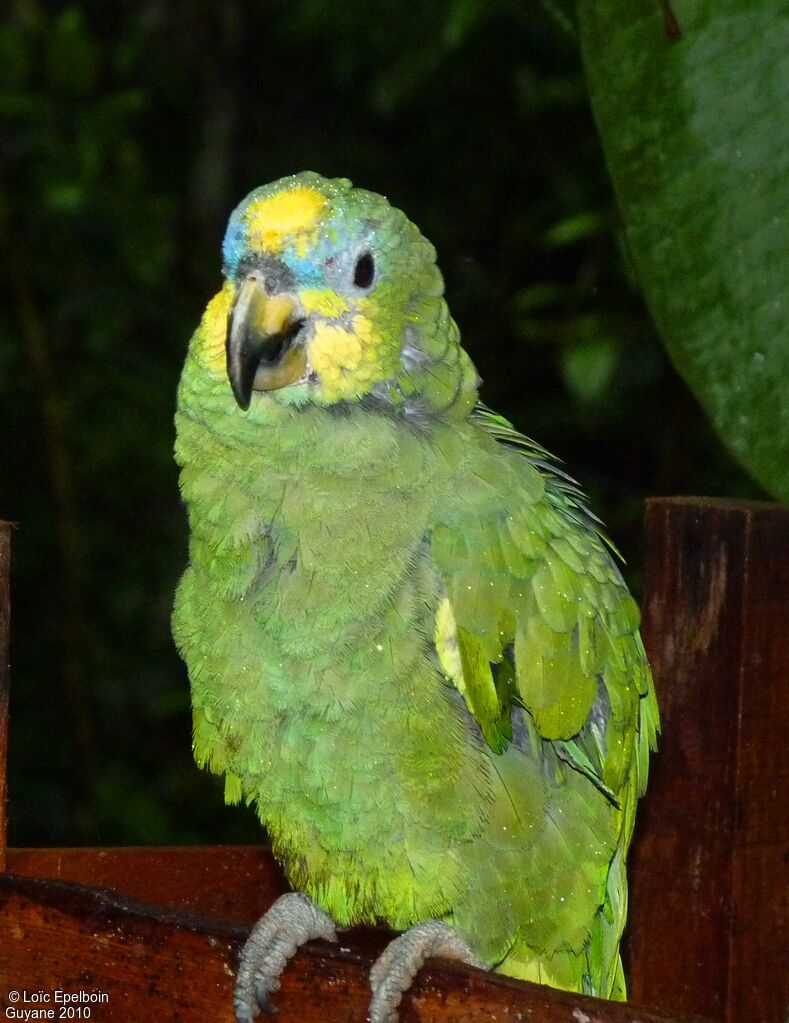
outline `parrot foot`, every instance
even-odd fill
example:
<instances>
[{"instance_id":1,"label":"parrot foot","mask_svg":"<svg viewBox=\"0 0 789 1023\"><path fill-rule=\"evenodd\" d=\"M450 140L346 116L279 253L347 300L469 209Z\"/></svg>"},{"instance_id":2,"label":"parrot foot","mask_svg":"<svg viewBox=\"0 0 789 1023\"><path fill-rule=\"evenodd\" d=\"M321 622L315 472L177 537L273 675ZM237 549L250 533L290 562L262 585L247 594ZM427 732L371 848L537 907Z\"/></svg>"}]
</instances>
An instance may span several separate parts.
<instances>
[{"instance_id":1,"label":"parrot foot","mask_svg":"<svg viewBox=\"0 0 789 1023\"><path fill-rule=\"evenodd\" d=\"M370 974L370 984L373 994L369 1010L369 1023L397 1023L399 1006L403 994L410 986L414 978L426 959L432 956L454 959L484 970L487 966L480 961L459 933L451 926L439 920L434 919L419 923L392 941L373 965Z\"/></svg>"},{"instance_id":2,"label":"parrot foot","mask_svg":"<svg viewBox=\"0 0 789 1023\"><path fill-rule=\"evenodd\" d=\"M289 893L279 897L253 928L241 952L234 993L234 1006L237 1023L251 1023L259 1008L269 1013L277 1013L277 1009L270 1000L270 993L279 989L281 973L298 948L308 941L319 938L331 941L337 941L334 921L303 893Z\"/></svg>"}]
</instances>

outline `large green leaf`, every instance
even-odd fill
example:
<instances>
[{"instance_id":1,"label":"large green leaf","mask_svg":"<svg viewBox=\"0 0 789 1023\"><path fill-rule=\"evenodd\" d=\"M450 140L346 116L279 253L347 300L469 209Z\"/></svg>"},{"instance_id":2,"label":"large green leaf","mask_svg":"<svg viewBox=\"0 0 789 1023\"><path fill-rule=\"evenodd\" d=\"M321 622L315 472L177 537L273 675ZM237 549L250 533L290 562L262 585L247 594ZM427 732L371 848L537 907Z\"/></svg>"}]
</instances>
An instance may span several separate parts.
<instances>
[{"instance_id":1,"label":"large green leaf","mask_svg":"<svg viewBox=\"0 0 789 1023\"><path fill-rule=\"evenodd\" d=\"M651 313L674 361L732 451L766 488L784 499L789 499L789 10L786 0L672 0L671 8L657 0L578 0L579 26L592 103L636 266Z\"/></svg>"}]
</instances>

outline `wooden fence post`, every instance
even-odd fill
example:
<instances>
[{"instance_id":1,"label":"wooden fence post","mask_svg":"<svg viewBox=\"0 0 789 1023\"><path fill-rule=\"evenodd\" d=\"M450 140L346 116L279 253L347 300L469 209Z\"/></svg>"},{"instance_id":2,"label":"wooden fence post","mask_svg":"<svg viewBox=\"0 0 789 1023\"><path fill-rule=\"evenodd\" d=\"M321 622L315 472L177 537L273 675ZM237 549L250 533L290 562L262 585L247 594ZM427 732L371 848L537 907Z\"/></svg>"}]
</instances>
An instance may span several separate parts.
<instances>
[{"instance_id":1,"label":"wooden fence post","mask_svg":"<svg viewBox=\"0 0 789 1023\"><path fill-rule=\"evenodd\" d=\"M733 1023L785 1023L789 1006L789 549L789 508L752 502L679 498L648 501L646 516L644 635L655 675L662 715L663 733L648 793L640 811L630 863L632 899L626 946L632 1000L677 1011L697 1012Z\"/></svg>"}]
</instances>

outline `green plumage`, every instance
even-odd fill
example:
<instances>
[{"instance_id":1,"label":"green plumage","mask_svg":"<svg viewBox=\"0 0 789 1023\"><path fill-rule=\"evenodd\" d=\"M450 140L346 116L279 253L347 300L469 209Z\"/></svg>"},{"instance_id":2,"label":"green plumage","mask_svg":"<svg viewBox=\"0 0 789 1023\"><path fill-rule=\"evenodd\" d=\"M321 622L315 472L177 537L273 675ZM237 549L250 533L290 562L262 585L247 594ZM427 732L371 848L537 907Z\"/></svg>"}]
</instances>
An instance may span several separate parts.
<instances>
[{"instance_id":1,"label":"green plumage","mask_svg":"<svg viewBox=\"0 0 789 1023\"><path fill-rule=\"evenodd\" d=\"M175 639L190 669L196 762L226 776L226 799L253 802L291 881L343 925L382 919L399 930L432 916L454 924L484 961L505 973L607 997L625 997L618 947L627 907L625 857L657 727L657 707L638 628L638 612L584 496L541 449L475 401L477 380L445 305L433 250L412 225L380 197L311 175L299 175L252 194L234 215L225 244L226 283L194 336L179 389L177 456L191 527L190 564L178 589L174 619ZM271 389L253 390L247 412L236 404L226 373L225 349L241 283L257 259L266 274L282 273L280 290L296 299L297 341L307 353L306 377ZM357 286L359 253L370 251L376 263L373 284ZM295 211L267 201L292 191ZM321 198L319 217L311 219L309 192ZM267 235L259 223L286 225Z\"/></svg>"}]
</instances>

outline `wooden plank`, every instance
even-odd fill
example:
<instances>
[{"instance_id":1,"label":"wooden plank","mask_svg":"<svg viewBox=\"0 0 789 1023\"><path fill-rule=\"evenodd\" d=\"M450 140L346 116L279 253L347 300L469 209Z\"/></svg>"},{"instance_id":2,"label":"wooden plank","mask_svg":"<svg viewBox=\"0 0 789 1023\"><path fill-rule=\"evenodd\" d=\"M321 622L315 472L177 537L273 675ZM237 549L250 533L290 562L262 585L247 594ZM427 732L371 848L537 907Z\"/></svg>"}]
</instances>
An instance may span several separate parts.
<instances>
[{"instance_id":1,"label":"wooden plank","mask_svg":"<svg viewBox=\"0 0 789 1023\"><path fill-rule=\"evenodd\" d=\"M110 892L61 882L4 875L0 877L0 993L7 1003L26 1009L43 1003L23 1003L24 993L44 992L55 1006L56 992L107 999L89 1002L92 1023L151 1019L184 1023L232 1023L232 992L234 964L247 929L212 919L146 907ZM439 960L429 960L401 1004L401 1023L485 1023L505 1019L535 1023L693 1023L686 1017L571 995L544 987L499 977ZM369 996L368 975L371 943L377 953L387 935L358 929L343 934L341 947L315 942L302 949L284 972L281 991L275 996L281 1023L323 1023L327 1020L365 1021ZM8 1002L10 991L20 992L20 1001Z\"/></svg>"},{"instance_id":2,"label":"wooden plank","mask_svg":"<svg viewBox=\"0 0 789 1023\"><path fill-rule=\"evenodd\" d=\"M222 918L241 924L252 925L277 897L289 889L281 869L266 846L217 846L213 847L170 847L27 849L9 849L8 854L8 871L14 874L71 881L89 886L111 888L139 901Z\"/></svg>"},{"instance_id":3,"label":"wooden plank","mask_svg":"<svg viewBox=\"0 0 789 1023\"><path fill-rule=\"evenodd\" d=\"M785 754L789 725L789 512L789 508L774 508L747 515L746 558L743 603L743 627L739 684L739 731L736 792L732 794L738 817L733 863L733 900L728 998L728 1018L731 1022L754 1019L784 1023L789 1019L789 762Z\"/></svg>"},{"instance_id":4,"label":"wooden plank","mask_svg":"<svg viewBox=\"0 0 789 1023\"><path fill-rule=\"evenodd\" d=\"M654 759L649 791L642 807L630 860L631 918L625 939L632 998L678 1011L704 1012L722 1020L785 1023L789 994L789 765L781 752L789 727L789 549L789 509L753 502L679 498L648 501L646 520L644 635L656 678L663 723L660 754Z\"/></svg>"},{"instance_id":5,"label":"wooden plank","mask_svg":"<svg viewBox=\"0 0 789 1023\"><path fill-rule=\"evenodd\" d=\"M0 871L5 870L7 839L7 819L6 815L7 797L7 754L9 698L9 641L10 619L10 591L11 523L0 521Z\"/></svg>"}]
</instances>

